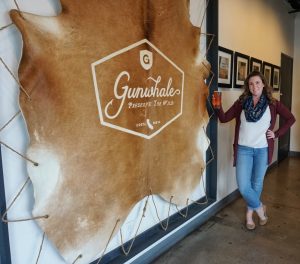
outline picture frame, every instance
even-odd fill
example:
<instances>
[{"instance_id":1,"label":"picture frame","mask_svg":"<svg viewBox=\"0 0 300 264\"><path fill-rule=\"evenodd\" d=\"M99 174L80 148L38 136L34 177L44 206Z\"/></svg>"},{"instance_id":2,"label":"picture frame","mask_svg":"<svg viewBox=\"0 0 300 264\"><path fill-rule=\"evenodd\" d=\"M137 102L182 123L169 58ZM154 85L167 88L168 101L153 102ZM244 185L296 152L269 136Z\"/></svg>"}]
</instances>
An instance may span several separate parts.
<instances>
[{"instance_id":1,"label":"picture frame","mask_svg":"<svg viewBox=\"0 0 300 264\"><path fill-rule=\"evenodd\" d=\"M234 87L237 88L241 88L244 84L244 82L249 72L249 56L238 52L235 52L234 55Z\"/></svg>"},{"instance_id":2,"label":"picture frame","mask_svg":"<svg viewBox=\"0 0 300 264\"><path fill-rule=\"evenodd\" d=\"M280 89L280 83L281 79L280 72L280 67L275 65L273 65L272 82L273 89L276 91L279 91Z\"/></svg>"},{"instance_id":3,"label":"picture frame","mask_svg":"<svg viewBox=\"0 0 300 264\"><path fill-rule=\"evenodd\" d=\"M266 79L269 85L272 86L273 84L272 85L273 74L272 76L273 72L273 65L270 63L264 61L263 64L263 72L262 72Z\"/></svg>"},{"instance_id":4,"label":"picture frame","mask_svg":"<svg viewBox=\"0 0 300 264\"><path fill-rule=\"evenodd\" d=\"M218 86L221 87L228 88L232 88L232 82L233 56L234 52L232 50L219 46L218 53Z\"/></svg>"},{"instance_id":5,"label":"picture frame","mask_svg":"<svg viewBox=\"0 0 300 264\"><path fill-rule=\"evenodd\" d=\"M256 59L258 58L251 57L250 60L250 72L255 71L262 72L262 60Z\"/></svg>"}]
</instances>

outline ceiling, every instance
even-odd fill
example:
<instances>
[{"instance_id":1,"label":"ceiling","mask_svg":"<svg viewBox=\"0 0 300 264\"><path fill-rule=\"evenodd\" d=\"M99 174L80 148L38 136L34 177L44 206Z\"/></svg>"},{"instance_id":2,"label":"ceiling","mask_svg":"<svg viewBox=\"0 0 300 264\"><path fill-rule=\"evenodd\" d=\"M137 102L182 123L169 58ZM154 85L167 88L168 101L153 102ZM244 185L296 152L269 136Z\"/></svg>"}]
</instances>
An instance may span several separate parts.
<instances>
[{"instance_id":1,"label":"ceiling","mask_svg":"<svg viewBox=\"0 0 300 264\"><path fill-rule=\"evenodd\" d=\"M287 13L295 13L300 12L300 0L286 0L286 2L288 2L291 7L291 10Z\"/></svg>"}]
</instances>

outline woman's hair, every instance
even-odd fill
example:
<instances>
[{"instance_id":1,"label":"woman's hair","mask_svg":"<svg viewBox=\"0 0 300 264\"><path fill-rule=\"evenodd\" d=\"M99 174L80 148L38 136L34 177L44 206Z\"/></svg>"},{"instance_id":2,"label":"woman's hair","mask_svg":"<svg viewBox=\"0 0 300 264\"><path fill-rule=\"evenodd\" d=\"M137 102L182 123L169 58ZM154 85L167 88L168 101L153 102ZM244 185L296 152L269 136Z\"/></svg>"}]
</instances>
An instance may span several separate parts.
<instances>
[{"instance_id":1,"label":"woman's hair","mask_svg":"<svg viewBox=\"0 0 300 264\"><path fill-rule=\"evenodd\" d=\"M269 102L274 103L275 101L275 100L272 95L273 88L269 85L264 75L260 72L256 71L252 71L247 77L244 82L244 91L239 98L239 99L242 103L247 97L252 95L249 88L249 79L252 77L257 76L261 78L262 82L264 85L263 92L262 92L267 98Z\"/></svg>"}]
</instances>

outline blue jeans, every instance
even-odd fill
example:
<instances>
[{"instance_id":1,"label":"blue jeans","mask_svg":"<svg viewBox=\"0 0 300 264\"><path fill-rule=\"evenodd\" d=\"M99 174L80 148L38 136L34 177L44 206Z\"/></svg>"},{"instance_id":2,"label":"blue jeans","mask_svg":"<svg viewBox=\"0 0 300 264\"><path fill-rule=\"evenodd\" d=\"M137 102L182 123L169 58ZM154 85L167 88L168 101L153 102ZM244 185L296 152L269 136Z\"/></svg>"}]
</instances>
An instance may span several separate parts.
<instances>
[{"instance_id":1,"label":"blue jeans","mask_svg":"<svg viewBox=\"0 0 300 264\"><path fill-rule=\"evenodd\" d=\"M268 148L254 148L238 145L237 155L236 170L236 175L238 187L241 194L244 199L247 203L248 209L253 210L258 209L262 204L260 200L261 193L263 188L263 183L266 170L268 166Z\"/></svg>"}]
</instances>

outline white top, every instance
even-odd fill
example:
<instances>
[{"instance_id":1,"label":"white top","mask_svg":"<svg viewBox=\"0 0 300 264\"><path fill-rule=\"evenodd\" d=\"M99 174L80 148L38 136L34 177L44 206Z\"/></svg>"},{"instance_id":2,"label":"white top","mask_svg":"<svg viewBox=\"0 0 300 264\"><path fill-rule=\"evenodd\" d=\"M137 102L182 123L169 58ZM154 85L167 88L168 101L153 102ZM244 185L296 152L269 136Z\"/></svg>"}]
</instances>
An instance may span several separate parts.
<instances>
[{"instance_id":1,"label":"white top","mask_svg":"<svg viewBox=\"0 0 300 264\"><path fill-rule=\"evenodd\" d=\"M239 131L239 137L238 144L241 145L254 148L263 148L268 146L267 142L266 133L268 129L270 126L271 118L271 114L269 106L268 106L265 111L262 117L256 122L248 122L246 119L244 110L242 110L241 117L241 123Z\"/></svg>"}]
</instances>

